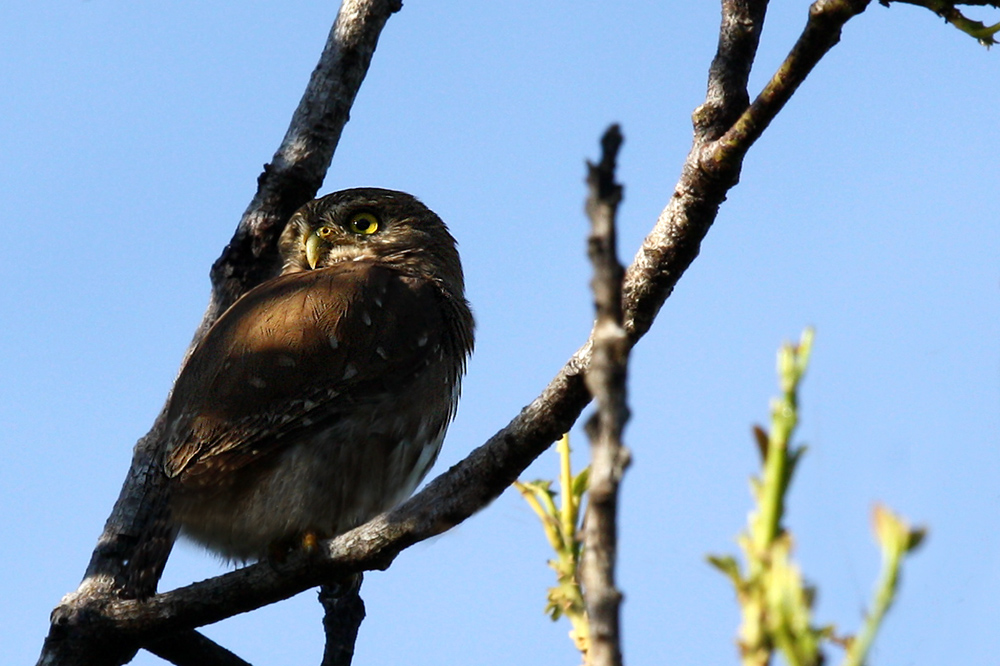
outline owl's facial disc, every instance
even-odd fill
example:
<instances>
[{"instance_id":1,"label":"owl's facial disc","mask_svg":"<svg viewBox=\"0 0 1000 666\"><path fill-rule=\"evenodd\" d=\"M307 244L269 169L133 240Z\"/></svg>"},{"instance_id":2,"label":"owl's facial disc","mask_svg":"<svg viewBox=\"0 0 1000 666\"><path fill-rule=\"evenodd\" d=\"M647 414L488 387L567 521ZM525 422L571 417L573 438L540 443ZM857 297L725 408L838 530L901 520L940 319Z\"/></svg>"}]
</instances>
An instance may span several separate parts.
<instances>
[{"instance_id":1,"label":"owl's facial disc","mask_svg":"<svg viewBox=\"0 0 1000 666\"><path fill-rule=\"evenodd\" d=\"M305 227L306 237L302 246L306 261L310 269L314 269L318 266L353 259L357 260L371 254L371 249L359 241L378 233L383 229L383 224L377 214L368 210L360 210L353 213L345 220L336 216L332 216L315 228Z\"/></svg>"}]
</instances>

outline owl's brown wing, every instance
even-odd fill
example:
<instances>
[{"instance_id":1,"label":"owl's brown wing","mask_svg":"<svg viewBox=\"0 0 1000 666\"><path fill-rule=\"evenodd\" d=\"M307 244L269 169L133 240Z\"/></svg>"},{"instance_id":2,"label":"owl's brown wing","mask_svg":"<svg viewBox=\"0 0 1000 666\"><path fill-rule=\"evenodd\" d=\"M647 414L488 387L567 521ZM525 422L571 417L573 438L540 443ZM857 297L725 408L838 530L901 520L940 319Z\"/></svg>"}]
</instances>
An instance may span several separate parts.
<instances>
[{"instance_id":1,"label":"owl's brown wing","mask_svg":"<svg viewBox=\"0 0 1000 666\"><path fill-rule=\"evenodd\" d=\"M214 325L192 355L178 378L168 411L168 436L164 465L167 475L188 483L207 484L223 479L227 472L274 454L296 440L295 434L321 418L328 423L356 405L402 387L440 351L444 326L439 292L433 284L369 262L345 262L327 268L282 275L255 288L238 300Z\"/></svg>"}]
</instances>

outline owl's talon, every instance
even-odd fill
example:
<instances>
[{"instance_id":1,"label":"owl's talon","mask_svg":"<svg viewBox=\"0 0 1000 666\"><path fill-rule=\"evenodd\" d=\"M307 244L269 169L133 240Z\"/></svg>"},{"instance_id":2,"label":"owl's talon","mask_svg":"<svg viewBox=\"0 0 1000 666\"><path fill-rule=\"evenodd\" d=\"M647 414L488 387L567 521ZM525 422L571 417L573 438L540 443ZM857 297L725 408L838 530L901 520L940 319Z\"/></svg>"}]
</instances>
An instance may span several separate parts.
<instances>
[{"instance_id":1,"label":"owl's talon","mask_svg":"<svg viewBox=\"0 0 1000 666\"><path fill-rule=\"evenodd\" d=\"M292 549L290 548L288 543L284 541L280 541L271 544L268 548L266 556L264 561L269 565L271 569L277 573L283 573L284 566L287 562Z\"/></svg>"},{"instance_id":2,"label":"owl's talon","mask_svg":"<svg viewBox=\"0 0 1000 666\"><path fill-rule=\"evenodd\" d=\"M269 546L265 560L275 572L280 573L284 571L289 560L297 551L302 553L307 557L316 559L322 552L320 544L324 537L312 531L307 531L300 536L281 540L273 543Z\"/></svg>"}]
</instances>

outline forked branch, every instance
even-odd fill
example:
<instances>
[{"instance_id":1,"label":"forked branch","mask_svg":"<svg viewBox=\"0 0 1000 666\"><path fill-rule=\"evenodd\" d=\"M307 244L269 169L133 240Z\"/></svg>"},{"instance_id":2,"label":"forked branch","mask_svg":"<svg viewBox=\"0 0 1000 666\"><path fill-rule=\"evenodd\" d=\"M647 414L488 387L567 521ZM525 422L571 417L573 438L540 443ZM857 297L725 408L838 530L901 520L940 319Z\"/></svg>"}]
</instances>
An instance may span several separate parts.
<instances>
[{"instance_id":1,"label":"forked branch","mask_svg":"<svg viewBox=\"0 0 1000 666\"><path fill-rule=\"evenodd\" d=\"M141 601L120 598L123 568L151 511L160 497L157 451L160 421L137 446L131 470L80 588L57 607L39 664L120 664L129 660L137 648L175 631L189 630L283 599L344 575L387 567L401 550L457 525L500 495L523 469L574 423L590 399L582 377L591 360L591 341L576 352L539 396L497 434L399 508L327 543L323 561L293 558L279 575L268 565L255 565ZM843 23L866 8L869 0L818 0L812 7L804 34L760 97L748 108L746 84L756 51L767 3L763 0L724 0L718 52L710 70L707 100L694 113L695 139L673 195L624 276L622 310L626 351L646 333L660 308L694 258L729 189L738 181L743 156L825 52L838 41ZM233 238L213 268L213 297L196 338L241 294L275 272L275 240L290 213L317 192L384 22L399 6L395 0L345 0L330 40L281 148L259 181L259 190Z\"/></svg>"}]
</instances>

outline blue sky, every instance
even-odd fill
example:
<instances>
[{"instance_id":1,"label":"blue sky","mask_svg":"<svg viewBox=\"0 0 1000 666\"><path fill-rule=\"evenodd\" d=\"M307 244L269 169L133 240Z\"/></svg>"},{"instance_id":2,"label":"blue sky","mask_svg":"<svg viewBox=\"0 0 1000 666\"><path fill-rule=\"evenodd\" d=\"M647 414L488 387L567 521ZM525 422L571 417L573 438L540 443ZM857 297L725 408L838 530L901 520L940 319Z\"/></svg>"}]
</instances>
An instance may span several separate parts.
<instances>
[{"instance_id":1,"label":"blue sky","mask_svg":"<svg viewBox=\"0 0 1000 666\"><path fill-rule=\"evenodd\" d=\"M804 385L800 440L810 445L791 494L788 518L807 577L821 587L816 620L856 629L879 566L869 527L870 505L880 500L931 530L926 546L908 564L899 601L875 647L872 664L992 664L1000 650L1000 489L1000 227L997 223L1000 58L918 7L874 5L848 25L843 37L753 149L698 258L634 353L630 386L633 415L626 437L635 457L623 487L620 567L628 663L737 664L733 640L739 617L729 584L703 561L706 554L732 552L750 504L746 481L757 465L749 427L766 419L777 345L811 323L818 330L813 365ZM139 3L92 1L0 5L0 313L0 446L5 458L0 470L0 643L10 663L31 663L38 655L51 608L78 583L129 465L131 447L157 414L209 295L208 272L253 193L257 174L276 148L326 38L335 2ZM626 138L618 172L626 193L620 216L621 254L628 260L668 200L691 139L690 112L701 102L719 23L716 3L545 3L513 1L504 3L409 2L387 25L322 191L367 185L409 190L441 215L458 237L479 329L461 407L434 474L488 438L531 400L586 337L592 316L585 248L583 165L609 122L621 122ZM441 537L407 550L387 572L369 574L363 591L369 610L357 646L356 663L572 663L576 658L563 626L543 617L548 550L532 511L510 490L485 511ZM204 630L254 664L318 663L322 650L319 606L312 592ZM759 90L805 25L806 3L773 3L751 86ZM227 570L211 556L188 544L175 549L161 587L176 587ZM528 469L525 478L555 475L554 452ZM143 652L136 664L163 663Z\"/></svg>"}]
</instances>

